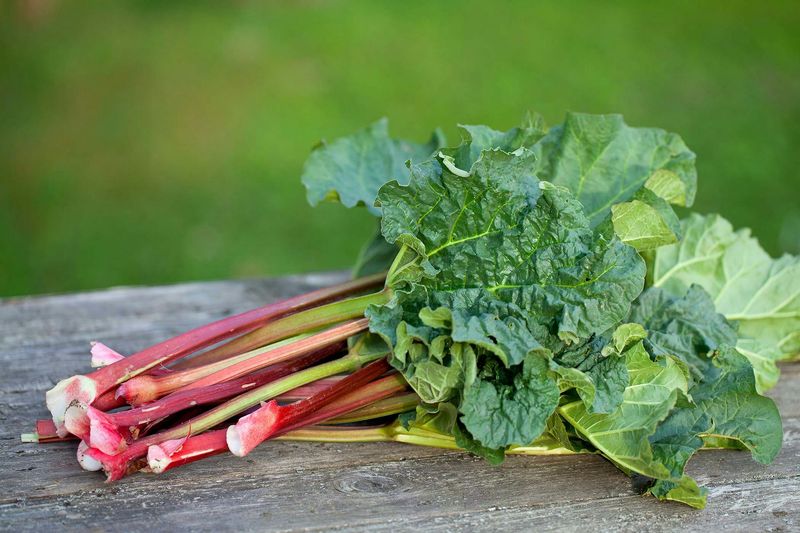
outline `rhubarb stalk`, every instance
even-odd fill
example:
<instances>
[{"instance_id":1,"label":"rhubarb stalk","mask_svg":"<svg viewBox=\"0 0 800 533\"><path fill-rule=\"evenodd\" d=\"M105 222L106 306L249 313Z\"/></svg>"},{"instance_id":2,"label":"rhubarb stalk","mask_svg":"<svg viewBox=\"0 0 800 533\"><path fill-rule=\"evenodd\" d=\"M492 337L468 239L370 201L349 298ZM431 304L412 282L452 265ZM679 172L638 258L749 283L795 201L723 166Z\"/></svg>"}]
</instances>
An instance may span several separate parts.
<instances>
[{"instance_id":1,"label":"rhubarb stalk","mask_svg":"<svg viewBox=\"0 0 800 533\"><path fill-rule=\"evenodd\" d=\"M192 434L199 434L264 401L272 399L283 393L308 383L337 374L352 372L369 362L385 357L387 352L379 353L373 352L362 354L353 349L350 354L339 359L300 371L242 394L202 414L172 428L134 441L122 452L116 455L106 454L94 447L86 451L92 457L101 462L106 473L108 481L113 481L121 478L125 475L140 468L140 459L146 455L149 446L171 440L179 439Z\"/></svg>"},{"instance_id":2,"label":"rhubarb stalk","mask_svg":"<svg viewBox=\"0 0 800 533\"><path fill-rule=\"evenodd\" d=\"M129 405L136 406L151 402L211 374L249 358L258 356L290 344L295 341L308 337L310 335L299 335L240 355L205 365L172 372L162 376L142 375L133 378L121 384L117 389L115 395L124 399Z\"/></svg>"},{"instance_id":3,"label":"rhubarb stalk","mask_svg":"<svg viewBox=\"0 0 800 533\"><path fill-rule=\"evenodd\" d=\"M221 453L229 451L227 440L227 429L222 429L150 446L148 450L148 463L151 471L158 473ZM403 378L397 374L391 374L362 387L321 408L308 417L301 420L294 427L317 423L372 405L381 399L406 389L408 385ZM284 431L292 432L293 428L288 428ZM386 411L382 416L390 414Z\"/></svg>"},{"instance_id":4,"label":"rhubarb stalk","mask_svg":"<svg viewBox=\"0 0 800 533\"><path fill-rule=\"evenodd\" d=\"M65 411L75 399L89 406L102 394L117 385L152 368L163 365L224 340L257 328L272 320L293 313L302 313L304 309L350 295L381 285L384 275L375 275L288 299L205 325L157 344L135 354L98 369L87 375L78 375L59 381L46 395L46 403L61 437L67 433L62 423ZM389 297L382 291L374 302L368 300L354 298L364 304L364 310L371 303L379 303ZM312 309L310 314L318 318L320 308ZM343 303L343 308L348 309L348 300L340 300L337 304ZM328 311L336 315L337 307L333 303L333 310L328 306ZM337 321L346 320L337 315Z\"/></svg>"},{"instance_id":5,"label":"rhubarb stalk","mask_svg":"<svg viewBox=\"0 0 800 533\"><path fill-rule=\"evenodd\" d=\"M239 419L237 423L229 427L227 433L227 444L233 454L243 458L259 444L274 435L287 431L301 422L304 418L308 418L313 412L376 378L390 369L389 363L384 358L359 370L324 390L303 400L282 407L274 399L254 412Z\"/></svg>"}]
</instances>

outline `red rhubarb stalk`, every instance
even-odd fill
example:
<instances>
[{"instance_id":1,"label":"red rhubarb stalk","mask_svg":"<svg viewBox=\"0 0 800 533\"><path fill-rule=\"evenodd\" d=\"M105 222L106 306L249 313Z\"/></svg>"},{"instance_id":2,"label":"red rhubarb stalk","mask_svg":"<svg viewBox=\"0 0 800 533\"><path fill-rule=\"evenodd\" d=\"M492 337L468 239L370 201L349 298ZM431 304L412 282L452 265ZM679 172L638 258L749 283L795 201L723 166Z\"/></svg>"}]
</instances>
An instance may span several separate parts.
<instances>
[{"instance_id":1,"label":"red rhubarb stalk","mask_svg":"<svg viewBox=\"0 0 800 533\"><path fill-rule=\"evenodd\" d=\"M419 404L420 400L417 394L413 392L384 398L354 410L345 411L345 413L329 419L325 419L326 422L332 424L345 424L394 415L406 412L412 410Z\"/></svg>"},{"instance_id":2,"label":"red rhubarb stalk","mask_svg":"<svg viewBox=\"0 0 800 533\"><path fill-rule=\"evenodd\" d=\"M133 406L139 406L153 401L211 374L249 358L258 356L294 342L309 335L301 335L272 344L268 346L214 363L193 368L171 372L162 376L142 375L135 377L121 384L116 391L115 396L123 398L125 402Z\"/></svg>"},{"instance_id":3,"label":"red rhubarb stalk","mask_svg":"<svg viewBox=\"0 0 800 533\"><path fill-rule=\"evenodd\" d=\"M206 387L248 375L261 368L288 361L329 348L322 357L335 353L346 339L366 329L368 322L366 318L342 324L331 329L278 347L232 365L184 387L181 391L188 393L201 390ZM112 431L113 423L107 420L108 415L74 401L65 414L65 426L68 431L78 436L92 447L108 454L116 454L127 446L122 433ZM86 421L80 420L82 409L90 420ZM86 431L88 426L88 433L77 433L81 431ZM123 384L120 389L127 385Z\"/></svg>"},{"instance_id":4,"label":"red rhubarb stalk","mask_svg":"<svg viewBox=\"0 0 800 533\"><path fill-rule=\"evenodd\" d=\"M273 343L291 336L311 331L345 320L361 317L367 306L372 303L378 304L387 302L390 294L388 288L381 292L339 301L282 318L275 321L192 358L183 365L179 364L176 368L190 365L194 367L226 360L230 357Z\"/></svg>"},{"instance_id":5,"label":"red rhubarb stalk","mask_svg":"<svg viewBox=\"0 0 800 533\"><path fill-rule=\"evenodd\" d=\"M91 446L109 454L117 453L127 446L127 430L132 427L147 424L192 407L216 403L238 395L246 391L284 377L310 366L344 349L346 345L342 342L312 352L294 360L275 365L265 370L233 380L197 389L177 391L154 402L128 410L109 413L104 413L91 406L86 407L86 417L89 421L88 433L86 433L85 423L75 417L76 408L70 407L65 416L65 425L70 432L80 437ZM116 435L110 432L108 428L117 428Z\"/></svg>"},{"instance_id":6,"label":"red rhubarb stalk","mask_svg":"<svg viewBox=\"0 0 800 533\"><path fill-rule=\"evenodd\" d=\"M350 317L338 318L342 314L338 305L349 300L343 300L327 306L308 309L313 306L367 290L380 285L383 280L383 274L359 279L278 302L205 325L162 342L86 375L76 375L61 381L46 393L46 402L60 435L67 433L63 425L63 415L74 399L87 405L91 404L103 393L121 383L152 368L163 365L221 341L252 330L280 317L293 313L306 313L310 319L319 318L320 309L336 316L336 322ZM371 303L386 301L386 293L376 293L382 296L373 301L356 298L365 307ZM349 311L348 304L344 303L343 308Z\"/></svg>"},{"instance_id":7,"label":"red rhubarb stalk","mask_svg":"<svg viewBox=\"0 0 800 533\"><path fill-rule=\"evenodd\" d=\"M293 359L339 343L367 328L368 319L362 319L344 323L322 332L281 346L241 361L185 386L182 390L189 391L242 377L262 368ZM95 448L107 454L116 454L126 447L126 438L118 432L112 430L114 424L104 419L104 413L75 399L66 410L63 421L66 431L74 434ZM123 389L126 383L118 388Z\"/></svg>"},{"instance_id":8,"label":"red rhubarb stalk","mask_svg":"<svg viewBox=\"0 0 800 533\"><path fill-rule=\"evenodd\" d=\"M329 387L347 376L332 376L297 388L287 392L276 398L279 402L292 402L304 399Z\"/></svg>"},{"instance_id":9,"label":"red rhubarb stalk","mask_svg":"<svg viewBox=\"0 0 800 533\"><path fill-rule=\"evenodd\" d=\"M327 330L259 355L245 359L211 374L188 385L184 389L190 390L233 379L253 372L261 368L296 357L316 348L344 340L367 329L368 325L368 319L362 318L335 326Z\"/></svg>"},{"instance_id":10,"label":"red rhubarb stalk","mask_svg":"<svg viewBox=\"0 0 800 533\"><path fill-rule=\"evenodd\" d=\"M148 450L148 463L151 470L157 474L168 470L215 455L229 451L227 441L227 429L220 429L151 446ZM296 425L315 424L361 408L370 406L384 398L407 388L407 383L397 373L380 379L362 387L321 408ZM282 432L291 434L292 428ZM386 412L382 416L390 414Z\"/></svg>"},{"instance_id":11,"label":"red rhubarb stalk","mask_svg":"<svg viewBox=\"0 0 800 533\"><path fill-rule=\"evenodd\" d=\"M239 419L237 423L229 427L227 433L228 447L235 456L244 457L259 444L272 436L289 430L322 407L380 376L390 369L387 359L381 359L361 369L322 391L305 399L282 407L274 399L254 412Z\"/></svg>"},{"instance_id":12,"label":"red rhubarb stalk","mask_svg":"<svg viewBox=\"0 0 800 533\"><path fill-rule=\"evenodd\" d=\"M300 371L242 394L193 418L170 429L133 441L126 450L116 455L106 454L95 448L89 448L86 453L101 463L109 481L117 480L129 473L142 467L140 459L146 455L149 446L171 440L180 439L191 434L199 434L220 424L234 416L297 387L333 375L355 371L366 363L385 357L386 353L376 353L360 354L354 350L349 354L339 359Z\"/></svg>"}]
</instances>

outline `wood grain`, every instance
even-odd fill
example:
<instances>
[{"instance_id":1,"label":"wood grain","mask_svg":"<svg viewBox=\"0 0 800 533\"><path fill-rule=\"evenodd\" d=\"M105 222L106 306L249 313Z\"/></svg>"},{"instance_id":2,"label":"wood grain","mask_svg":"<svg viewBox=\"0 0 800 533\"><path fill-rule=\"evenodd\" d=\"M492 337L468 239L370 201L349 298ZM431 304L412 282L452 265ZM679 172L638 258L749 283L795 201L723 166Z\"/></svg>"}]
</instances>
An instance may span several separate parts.
<instances>
[{"instance_id":1,"label":"wood grain","mask_svg":"<svg viewBox=\"0 0 800 533\"><path fill-rule=\"evenodd\" d=\"M542 531L559 530L757 530L790 531L800 529L800 364L784 366L782 381L772 394L781 408L785 429L784 448L772 466L755 464L745 452L702 452L689 464L689 472L711 491L705 512L640 496L629 479L599 457L511 457L499 468L464 454L395 444L334 444L277 442L262 446L244 460L222 455L161 476L137 475L107 486L100 475L81 471L75 462L73 444L34 445L20 443L18 434L30 431L32 420L46 416L42 395L59 378L87 370L89 341L100 340L122 353L130 353L189 328L284 297L340 281L343 274L323 274L279 279L199 283L147 288L119 288L81 294L0 300L0 531L30 531L56 527L66 530L126 531L146 529L239 530L243 531L314 530Z\"/></svg>"}]
</instances>

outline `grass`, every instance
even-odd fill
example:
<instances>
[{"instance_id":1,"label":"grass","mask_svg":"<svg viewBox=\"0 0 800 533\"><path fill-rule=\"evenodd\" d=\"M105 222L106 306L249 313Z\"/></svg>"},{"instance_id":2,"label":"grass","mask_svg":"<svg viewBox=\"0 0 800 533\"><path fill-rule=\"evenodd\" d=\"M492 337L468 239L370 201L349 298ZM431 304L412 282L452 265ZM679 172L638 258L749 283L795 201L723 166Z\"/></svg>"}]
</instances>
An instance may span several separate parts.
<instances>
[{"instance_id":1,"label":"grass","mask_svg":"<svg viewBox=\"0 0 800 533\"><path fill-rule=\"evenodd\" d=\"M800 60L800 12L792 2L531 2L305 1L272 3L100 2L60 5L44 17L27 18L8 3L0 10L0 295L71 291L123 284L155 284L188 280L272 275L347 267L372 225L367 213L328 205L313 210L306 204L299 176L302 163L315 141L348 133L383 115L388 116L395 134L422 140L438 124L454 139L456 121L512 126L529 107L556 123L566 110L624 113L629 124L659 126L679 133L697 153L701 187L696 205L701 211L720 211L740 226L750 226L772 253L800 251Z\"/></svg>"}]
</instances>

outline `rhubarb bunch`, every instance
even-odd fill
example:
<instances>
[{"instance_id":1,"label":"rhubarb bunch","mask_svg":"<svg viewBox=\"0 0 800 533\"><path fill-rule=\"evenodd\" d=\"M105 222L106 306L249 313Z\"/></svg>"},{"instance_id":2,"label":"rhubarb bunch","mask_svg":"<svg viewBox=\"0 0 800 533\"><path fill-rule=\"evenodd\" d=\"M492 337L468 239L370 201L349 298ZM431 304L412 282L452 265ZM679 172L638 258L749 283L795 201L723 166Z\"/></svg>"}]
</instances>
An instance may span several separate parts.
<instances>
[{"instance_id":1,"label":"rhubarb bunch","mask_svg":"<svg viewBox=\"0 0 800 533\"><path fill-rule=\"evenodd\" d=\"M707 492L683 471L689 458L702 447L746 448L758 462L770 463L780 450L783 429L775 403L761 394L777 381L777 362L800 355L800 259L771 259L746 230L735 232L723 218L694 215L679 221L672 206L691 207L696 191L695 156L677 135L657 129L629 127L618 115L569 114L563 124L550 128L535 114L507 132L483 126L462 126L462 142L448 148L439 133L426 145L391 138L385 121L314 150L302 173L311 203L336 199L347 206L366 205L379 219L380 230L361 252L353 281L292 298L203 326L126 357L97 342L92 348L93 372L61 380L45 397L53 422L39 421L29 441L79 440L77 459L86 470L103 470L110 481L140 470L161 473L221 452L243 457L268 440L311 440L333 442L393 442L465 450L498 464L508 454L599 453L628 474L646 477L650 495L702 508Z\"/></svg>"}]
</instances>

